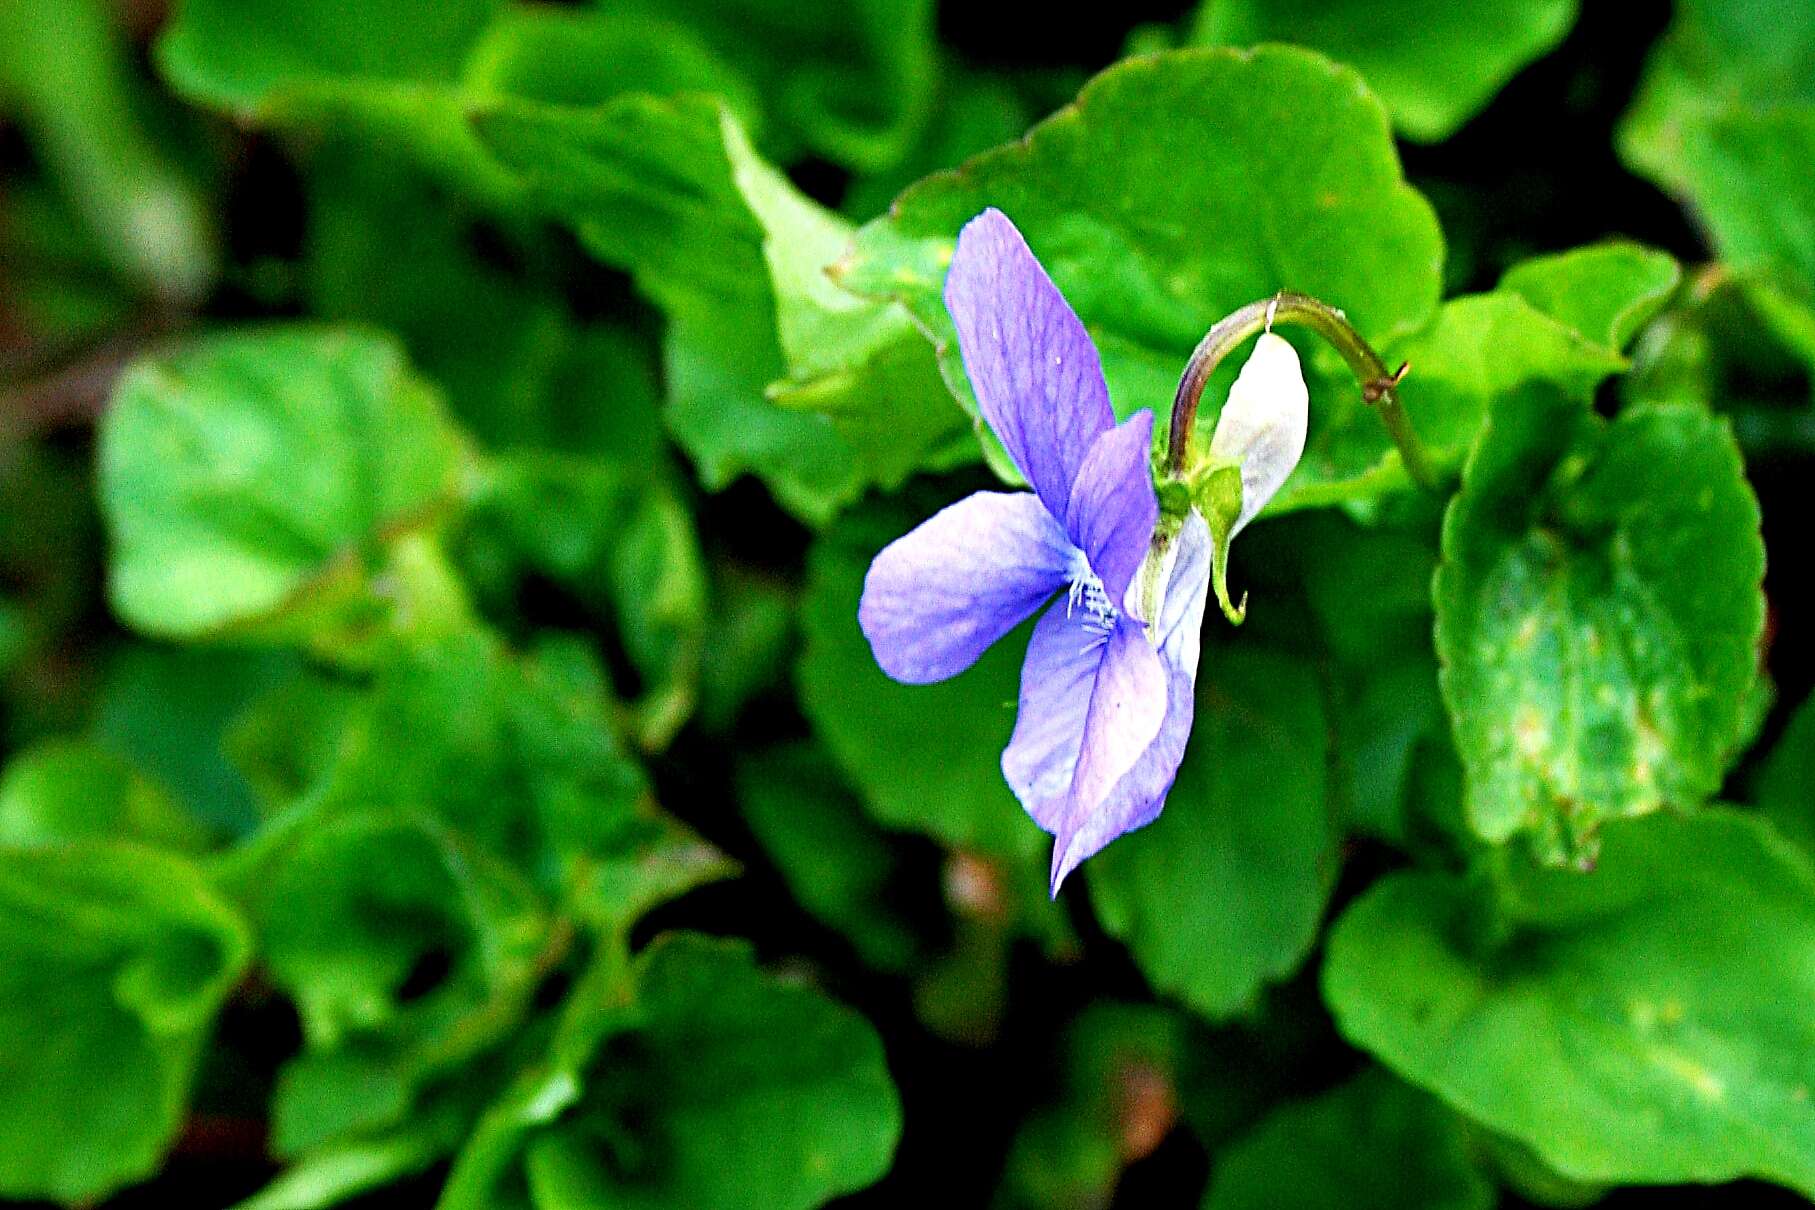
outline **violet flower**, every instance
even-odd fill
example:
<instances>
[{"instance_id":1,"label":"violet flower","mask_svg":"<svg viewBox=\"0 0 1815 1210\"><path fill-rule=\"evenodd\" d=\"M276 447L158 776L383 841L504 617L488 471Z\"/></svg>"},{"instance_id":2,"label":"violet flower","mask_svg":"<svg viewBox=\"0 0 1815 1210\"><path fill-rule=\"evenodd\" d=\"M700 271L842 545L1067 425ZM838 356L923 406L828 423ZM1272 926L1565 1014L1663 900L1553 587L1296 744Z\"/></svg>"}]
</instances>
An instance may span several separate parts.
<instances>
[{"instance_id":1,"label":"violet flower","mask_svg":"<svg viewBox=\"0 0 1815 1210\"><path fill-rule=\"evenodd\" d=\"M1147 409L1116 425L1097 352L1087 333L1007 216L990 208L962 229L946 280L945 301L957 328L963 361L984 417L1034 491L978 492L945 509L877 554L866 578L858 619L881 668L898 682L931 683L956 675L1049 600L1059 597L1034 628L1023 667L1016 728L1001 761L1006 780L1035 822L1055 836L1051 891L1078 865L1117 837L1157 818L1180 763L1191 726L1200 632L1210 570L1208 526L1194 511L1168 542L1153 543L1159 513L1149 460L1154 415Z\"/></svg>"}]
</instances>

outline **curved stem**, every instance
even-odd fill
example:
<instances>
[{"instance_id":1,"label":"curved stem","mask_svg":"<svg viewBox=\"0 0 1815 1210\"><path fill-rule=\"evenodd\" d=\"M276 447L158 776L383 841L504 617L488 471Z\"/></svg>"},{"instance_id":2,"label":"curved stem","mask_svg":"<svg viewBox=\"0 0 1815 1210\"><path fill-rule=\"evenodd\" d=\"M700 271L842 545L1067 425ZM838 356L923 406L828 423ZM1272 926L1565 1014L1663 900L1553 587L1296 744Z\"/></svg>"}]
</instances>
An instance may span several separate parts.
<instances>
[{"instance_id":1,"label":"curved stem","mask_svg":"<svg viewBox=\"0 0 1815 1210\"><path fill-rule=\"evenodd\" d=\"M1273 324L1296 324L1311 328L1338 350L1362 386L1363 397L1381 416L1411 478L1426 490L1438 491L1438 484L1395 389L1409 367L1403 365L1393 372L1352 326L1341 311L1305 294L1283 291L1273 297L1248 304L1219 321L1205 335L1192 354L1175 394L1168 440L1167 466L1173 477L1183 476L1201 396L1218 363L1240 344Z\"/></svg>"}]
</instances>

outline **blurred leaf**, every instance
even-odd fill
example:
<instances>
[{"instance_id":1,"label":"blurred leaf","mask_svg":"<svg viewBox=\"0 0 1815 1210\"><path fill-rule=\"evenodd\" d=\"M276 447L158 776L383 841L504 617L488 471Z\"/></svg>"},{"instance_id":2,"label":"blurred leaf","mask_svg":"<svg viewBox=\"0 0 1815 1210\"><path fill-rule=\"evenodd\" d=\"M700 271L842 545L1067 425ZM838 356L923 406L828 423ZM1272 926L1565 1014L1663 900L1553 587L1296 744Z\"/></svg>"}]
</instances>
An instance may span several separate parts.
<instances>
[{"instance_id":1,"label":"blurred leaf","mask_svg":"<svg viewBox=\"0 0 1815 1210\"><path fill-rule=\"evenodd\" d=\"M234 638L348 648L395 616L397 585L375 580L377 566L402 535L433 522L453 503L462 456L460 435L450 427L433 389L412 374L394 342L364 333L294 324L196 339L171 353L137 362L119 383L101 430L101 494L113 544L109 597L124 621L147 633L170 638ZM430 604L420 597L407 602L413 612Z\"/></svg>"},{"instance_id":2,"label":"blurred leaf","mask_svg":"<svg viewBox=\"0 0 1815 1210\"><path fill-rule=\"evenodd\" d=\"M962 432L962 418L937 385L931 351L906 314L890 304L860 301L829 283L821 271L844 250L852 230L844 220L810 202L752 152L735 119L709 98L627 95L586 111L565 111L500 103L478 113L475 127L488 149L528 180L540 205L570 223L595 257L632 272L641 288L669 313L670 430L694 459L708 488L721 488L745 470L761 475L784 506L811 523L822 524L872 481L891 487Z\"/></svg>"},{"instance_id":3,"label":"blurred leaf","mask_svg":"<svg viewBox=\"0 0 1815 1210\"><path fill-rule=\"evenodd\" d=\"M1689 817L1662 815L1608 825L1601 860L1591 875L1506 861L1499 894L1482 881L1435 873L1390 874L1355 903L1332 930L1323 987L1345 1036L1468 1115L1531 1146L1545 1163L1572 1180L1638 1184L1713 1183L1752 1175L1815 1191L1815 1108L1804 1091L1815 1076L1810 1021L1800 1008L1815 992L1815 878L1806 858L1757 821L1714 810Z\"/></svg>"},{"instance_id":4,"label":"blurred leaf","mask_svg":"<svg viewBox=\"0 0 1815 1210\"><path fill-rule=\"evenodd\" d=\"M299 664L288 653L210 649L183 649L133 643L111 655L94 706L93 739L162 785L195 819L224 834L239 837L255 829L260 816L250 782L227 754L227 736L245 708L298 673Z\"/></svg>"},{"instance_id":5,"label":"blurred leaf","mask_svg":"<svg viewBox=\"0 0 1815 1210\"><path fill-rule=\"evenodd\" d=\"M293 4L285 0L182 0L174 20L163 30L158 49L160 64L180 90L249 115L290 102L326 80L340 78L367 83L403 84L451 78L479 33L504 7L504 0L384 0L352 6L325 3Z\"/></svg>"},{"instance_id":6,"label":"blurred leaf","mask_svg":"<svg viewBox=\"0 0 1815 1210\"><path fill-rule=\"evenodd\" d=\"M1614 352L1622 351L1642 326L1662 309L1681 280L1681 269L1671 256L1627 241L1613 241L1531 258L1513 266L1502 277L1497 292L1514 294L1586 339Z\"/></svg>"},{"instance_id":7,"label":"blurred leaf","mask_svg":"<svg viewBox=\"0 0 1815 1210\"><path fill-rule=\"evenodd\" d=\"M1526 64L1546 54L1564 39L1576 17L1577 0L1393 0L1389 3L1346 0L1202 0L1188 36L1197 45L1246 46L1275 42L1302 45L1358 69L1407 138L1422 142L1441 142L1489 103L1495 93Z\"/></svg>"},{"instance_id":8,"label":"blurred leaf","mask_svg":"<svg viewBox=\"0 0 1815 1210\"><path fill-rule=\"evenodd\" d=\"M1101 1001L1085 1009L1067 1029L1062 1059L1063 1084L1055 1101L1042 1105L1015 1135L1001 1186L992 1204L996 1209L1105 1206L1111 1202L1124 1167L1150 1155L1170 1134L1178 1119L1178 1071L1187 1039L1181 1018L1161 1008Z\"/></svg>"},{"instance_id":9,"label":"blurred leaf","mask_svg":"<svg viewBox=\"0 0 1815 1210\"><path fill-rule=\"evenodd\" d=\"M567 456L524 454L502 457L490 466L457 539L456 556L492 596L513 596L526 572L543 574L576 594L582 601L612 615L628 658L641 679L634 728L640 743L648 749L663 749L692 712L699 688L708 617L706 573L694 523L657 452L654 461L584 459Z\"/></svg>"},{"instance_id":10,"label":"blurred leaf","mask_svg":"<svg viewBox=\"0 0 1815 1210\"><path fill-rule=\"evenodd\" d=\"M1384 113L1350 72L1308 52L1268 47L1252 55L1216 50L1176 52L1125 62L1097 76L1071 105L1016 142L977 157L958 171L936 174L905 192L888 216L866 225L836 275L844 285L867 295L900 299L933 337L950 387L973 417L977 414L940 290L958 228L987 206L999 206L1019 227L1096 340L1118 416L1165 405L1194 345L1212 323L1234 308L1286 288L1308 292L1345 309L1362 332L1377 343L1422 327L1437 306L1442 240L1429 205L1403 179ZM1317 487L1333 498L1371 489L1348 483L1356 471L1307 459L1283 495ZM1334 393L1357 394L1351 378L1314 384L1313 416L1332 410ZM1388 441L1375 420L1371 445L1356 458L1363 470L1386 453ZM1198 425L1206 440L1214 420L1206 415Z\"/></svg>"},{"instance_id":11,"label":"blurred leaf","mask_svg":"<svg viewBox=\"0 0 1815 1210\"><path fill-rule=\"evenodd\" d=\"M215 1013L246 965L251 941L245 926L190 862L173 854L127 844L84 841L37 849L0 849L0 1061L0 1191L9 1197L90 1203L114 1189L153 1174L180 1128L198 1060Z\"/></svg>"},{"instance_id":12,"label":"blurred leaf","mask_svg":"<svg viewBox=\"0 0 1815 1210\"><path fill-rule=\"evenodd\" d=\"M197 303L211 286L217 266L216 236L201 193L155 138L132 72L132 51L113 6L104 0L8 0L0 6L0 107L18 108L34 149L96 239L96 246L132 286L183 306Z\"/></svg>"},{"instance_id":13,"label":"blurred leaf","mask_svg":"<svg viewBox=\"0 0 1815 1210\"><path fill-rule=\"evenodd\" d=\"M750 702L766 691L786 683L793 660L797 595L793 586L721 565L715 580L709 629L713 639L702 654L700 720L709 731L727 732Z\"/></svg>"},{"instance_id":14,"label":"blurred leaf","mask_svg":"<svg viewBox=\"0 0 1815 1210\"><path fill-rule=\"evenodd\" d=\"M864 817L860 803L843 785L830 761L813 745L797 744L748 757L738 765L737 784L743 816L781 872L795 898L813 916L843 934L868 964L886 971L905 971L915 957L920 944L889 896L887 883L897 864L889 836Z\"/></svg>"},{"instance_id":15,"label":"blurred leaf","mask_svg":"<svg viewBox=\"0 0 1815 1210\"><path fill-rule=\"evenodd\" d=\"M1235 1015L1251 1007L1262 985L1289 976L1310 949L1337 870L1336 834L1326 796L1329 764L1327 727L1319 681L1308 662L1248 646L1207 649L1198 681L1197 714L1185 759L1159 820L1104 850L1088 868L1092 900L1106 932L1125 941L1153 987L1212 1018Z\"/></svg>"},{"instance_id":16,"label":"blurred leaf","mask_svg":"<svg viewBox=\"0 0 1815 1210\"><path fill-rule=\"evenodd\" d=\"M859 1015L808 988L760 973L746 944L671 933L656 940L622 976L610 976L605 987L582 985L549 1070L528 1073L520 1087L491 1112L456 1165L440 1204L444 1210L520 1205L542 1210L679 1205L758 1210L804 1210L878 1180L890 1163L901 1125L899 1105L875 1031Z\"/></svg>"},{"instance_id":17,"label":"blurred leaf","mask_svg":"<svg viewBox=\"0 0 1815 1210\"><path fill-rule=\"evenodd\" d=\"M696 93L716 95L751 131L760 133L765 123L761 93L723 51L689 26L693 22L714 22L720 14L702 4L689 13L676 3L637 5L620 1L588 10L523 5L504 9L479 40L467 62L463 81L474 93L509 96L556 105L585 106L627 92L659 94ZM767 58L766 49L752 42L746 29L722 40L748 58Z\"/></svg>"},{"instance_id":18,"label":"blurred leaf","mask_svg":"<svg viewBox=\"0 0 1815 1210\"><path fill-rule=\"evenodd\" d=\"M881 215L898 194L922 177L958 163L988 149L1019 137L1033 121L1030 105L1000 73L971 71L956 63L946 62L940 66L940 92L927 126L903 159L885 170L859 175L850 183L840 207L845 213L859 222Z\"/></svg>"},{"instance_id":19,"label":"blurred leaf","mask_svg":"<svg viewBox=\"0 0 1815 1210\"><path fill-rule=\"evenodd\" d=\"M1204 1210L1242 1210L1290 1205L1305 1210L1362 1210L1416 1206L1432 1210L1488 1210L1496 1203L1495 1192L1470 1159L1460 1120L1439 1102L1373 1068L1328 1094L1276 1110L1257 1129L1218 1156L1212 1182L1203 1202Z\"/></svg>"},{"instance_id":20,"label":"blurred leaf","mask_svg":"<svg viewBox=\"0 0 1815 1210\"><path fill-rule=\"evenodd\" d=\"M1686 134L1681 156L1689 194L1723 264L1747 281L1761 314L1811 364L1815 364L1815 187L1806 168L1815 156L1815 101L1805 105L1760 112L1735 110L1693 125ZM1815 42L1812 38L1811 65L1815 67Z\"/></svg>"},{"instance_id":21,"label":"blurred leaf","mask_svg":"<svg viewBox=\"0 0 1815 1210\"><path fill-rule=\"evenodd\" d=\"M1637 171L1676 191L1690 189L1682 158L1700 122L1738 107L1766 108L1815 100L1815 11L1799 0L1764 0L1738 5L1716 0L1677 0L1674 23L1653 50L1637 95L1618 132L1619 152Z\"/></svg>"},{"instance_id":22,"label":"blurred leaf","mask_svg":"<svg viewBox=\"0 0 1815 1210\"><path fill-rule=\"evenodd\" d=\"M261 931L273 980L298 1001L307 1049L282 1072L274 1113L274 1147L292 1157L347 1136L401 1124L424 1080L495 1044L520 1022L539 977L565 950L567 935L555 928L521 875L427 818L357 815L322 822L302 835L266 875L256 892Z\"/></svg>"},{"instance_id":23,"label":"blurred leaf","mask_svg":"<svg viewBox=\"0 0 1815 1210\"><path fill-rule=\"evenodd\" d=\"M1611 424L1553 393L1532 391L1504 397L1494 407L1445 518L1442 563L1436 582L1438 652L1444 664L1443 689L1467 773L1470 824L1483 839L1498 843L1523 833L1545 863L1592 861L1597 828L1610 819L1699 803L1717 789L1728 762L1746 736L1764 617L1759 512L1728 429L1704 411L1686 408L1630 408Z\"/></svg>"},{"instance_id":24,"label":"blurred leaf","mask_svg":"<svg viewBox=\"0 0 1815 1210\"><path fill-rule=\"evenodd\" d=\"M1815 851L1815 696L1797 708L1760 770L1756 786L1756 801L1782 834L1803 845L1806 850Z\"/></svg>"},{"instance_id":25,"label":"blurred leaf","mask_svg":"<svg viewBox=\"0 0 1815 1210\"><path fill-rule=\"evenodd\" d=\"M642 771L622 750L605 709L603 676L589 660L578 678L551 658L519 661L488 636L472 633L414 649L381 670L324 780L293 812L286 827L292 834L316 825L323 812L386 808L409 817L426 812L524 872L551 898L584 922L606 930L626 930L650 906L731 872L725 858L653 808Z\"/></svg>"},{"instance_id":26,"label":"blurred leaf","mask_svg":"<svg viewBox=\"0 0 1815 1210\"><path fill-rule=\"evenodd\" d=\"M734 65L772 106L777 123L812 153L858 170L884 170L904 156L932 112L935 85L934 6L931 0L632 0L624 6L687 25L726 62ZM781 158L794 158L783 144Z\"/></svg>"},{"instance_id":27,"label":"blurred leaf","mask_svg":"<svg viewBox=\"0 0 1815 1210\"><path fill-rule=\"evenodd\" d=\"M1686 201L1704 224L1720 259L1742 275L1766 319L1810 362L1815 364L1815 226L1809 218L1814 200L1804 168L1815 145L1815 10L1797 0L1770 0L1737 6L1713 0L1682 0L1671 28L1651 56L1637 97L1618 130L1618 147L1628 165Z\"/></svg>"},{"instance_id":28,"label":"blurred leaf","mask_svg":"<svg viewBox=\"0 0 1815 1210\"><path fill-rule=\"evenodd\" d=\"M206 848L210 835L161 788L140 774L126 761L91 742L65 739L44 741L10 758L0 779L0 846L19 847L57 846L70 841L119 839L191 853Z\"/></svg>"}]
</instances>

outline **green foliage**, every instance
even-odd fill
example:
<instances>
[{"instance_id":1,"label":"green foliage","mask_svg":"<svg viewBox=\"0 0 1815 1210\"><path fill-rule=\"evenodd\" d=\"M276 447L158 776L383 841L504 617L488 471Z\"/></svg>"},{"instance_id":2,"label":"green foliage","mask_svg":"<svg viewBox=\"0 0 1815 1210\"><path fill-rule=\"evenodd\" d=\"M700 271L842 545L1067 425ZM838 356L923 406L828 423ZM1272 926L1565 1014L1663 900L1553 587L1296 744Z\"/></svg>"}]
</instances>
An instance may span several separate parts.
<instances>
[{"instance_id":1,"label":"green foliage","mask_svg":"<svg viewBox=\"0 0 1815 1210\"><path fill-rule=\"evenodd\" d=\"M1815 933L1815 874L1807 860L1757 821L1714 810L1692 817L1664 815L1609 825L1600 862L1592 876L1507 862L1496 880L1418 871L1391 875L1350 908L1332 931L1324 988L1343 1032L1413 1083L1429 1088L1464 1113L1529 1145L1545 1163L1574 1180L1652 1184L1762 1176L1808 1192L1815 1188L1815 1113L1802 1090L1810 1081L1808 1023L1793 1007L1810 995L1809 948Z\"/></svg>"},{"instance_id":2,"label":"green foliage","mask_svg":"<svg viewBox=\"0 0 1815 1210\"><path fill-rule=\"evenodd\" d=\"M1486 1210L1494 1204L1493 1188L1471 1162L1460 1119L1439 1102L1373 1069L1320 1098L1282 1107L1231 1149L1216 1171L1203 1210L1242 1210L1247 1207L1361 1208L1415 1205L1440 1210Z\"/></svg>"},{"instance_id":3,"label":"green foliage","mask_svg":"<svg viewBox=\"0 0 1815 1210\"><path fill-rule=\"evenodd\" d=\"M1550 50L1568 31L1576 16L1576 0L1395 0L1391 3L1242 0L1203 0L1190 30L1191 42L1208 45L1247 46L1271 41L1307 46L1354 66L1386 106L1395 123L1407 136L1425 143L1443 140L1484 105L1520 67Z\"/></svg>"},{"instance_id":4,"label":"green foliage","mask_svg":"<svg viewBox=\"0 0 1815 1210\"><path fill-rule=\"evenodd\" d=\"M973 416L977 413L939 290L959 226L986 206L999 206L1015 222L1096 339L1118 416L1164 405L1192 348L1210 324L1236 307L1289 286L1341 306L1366 336L1382 341L1425 324L1438 300L1442 240L1428 203L1403 181L1383 111L1350 72L1305 52L1270 47L1249 55L1213 49L1129 61L1100 75L1067 107L1018 142L973 159L961 171L936 174L904 193L887 216L866 226L836 274L843 285L869 296L899 298L934 337L950 389ZM1348 471L1307 457L1274 508L1311 488L1342 495L1366 493ZM1313 414L1322 418L1324 397L1354 390L1333 380L1313 396ZM1371 455L1382 456L1387 442L1374 430ZM1182 164L1171 149L1194 148ZM1254 95L1270 98L1265 107L1245 103ZM1199 421L1206 440L1214 417Z\"/></svg>"},{"instance_id":5,"label":"green foliage","mask_svg":"<svg viewBox=\"0 0 1815 1210\"><path fill-rule=\"evenodd\" d=\"M119 385L101 438L102 495L114 542L109 597L122 618L148 634L169 638L229 637L324 644L384 625L391 606L375 572L396 557L401 540L437 519L457 492L462 452L433 388L412 374L393 342L376 336L327 328L295 327L208 337L166 357L140 363Z\"/></svg>"},{"instance_id":6,"label":"green foliage","mask_svg":"<svg viewBox=\"0 0 1815 1210\"><path fill-rule=\"evenodd\" d=\"M561 1024L549 1059L489 1113L456 1166L441 1204L448 1210L485 1206L579 1207L689 1205L806 1208L875 1180L889 1164L900 1127L900 1108L874 1030L855 1013L810 989L783 983L760 972L743 944L678 933L654 944L625 972L609 952L592 974L597 1001L582 997ZM622 999L634 987L633 1008Z\"/></svg>"},{"instance_id":7,"label":"green foliage","mask_svg":"<svg viewBox=\"0 0 1815 1210\"><path fill-rule=\"evenodd\" d=\"M188 859L128 841L73 839L44 847L0 849L0 991L6 1047L0 1068L0 1189L12 1197L82 1202L155 1171L177 1131L215 1014L246 966L250 945L247 926ZM67 783L41 791L70 794L79 788Z\"/></svg>"},{"instance_id":8,"label":"green foliage","mask_svg":"<svg viewBox=\"0 0 1815 1210\"><path fill-rule=\"evenodd\" d=\"M1622 1186L1765 1179L1814 1198L1815 678L1799 543L1815 449L1815 11L1803 0L1681 0L1630 98L1631 17L1562 0L1207 0L1167 27L1112 9L1060 20L922 0L174 0L0 0L0 118L8 128L0 251L0 1198L313 1210L357 1202L481 1210L772 1210L945 1201L1019 1208L1588 1205ZM1173 392L1207 329L1284 289L1339 307L1365 349L1280 313L1309 381L1308 442L1287 483L1219 567L1252 602L1240 630L1206 619L1190 736L1162 815L1093 856L1051 897L1050 844L1004 781L1031 622L946 683L909 687L882 673L857 617L876 552L958 499L1019 479L979 415L942 295L957 231L989 205L1015 221L1098 345L1117 416L1153 408L1160 479ZM1209 375L1194 441L1207 443L1244 346ZM1170 525L1189 493L1159 482Z\"/></svg>"},{"instance_id":9,"label":"green foliage","mask_svg":"<svg viewBox=\"0 0 1815 1210\"><path fill-rule=\"evenodd\" d=\"M1815 362L1815 223L1806 164L1815 139L1815 15L1795 0L1738 6L1695 0L1680 6L1672 27L1652 55L1638 96L1619 133L1620 152L1635 169L1686 200L1703 220L1722 262L1744 278L1770 323L1808 359Z\"/></svg>"},{"instance_id":10,"label":"green foliage","mask_svg":"<svg viewBox=\"0 0 1815 1210\"><path fill-rule=\"evenodd\" d=\"M1253 648L1209 649L1198 685L1199 720L1165 812L1157 822L1106 850L1089 869L1092 899L1106 931L1124 941L1153 987L1214 1018L1248 1010L1263 984L1289 976L1312 945L1337 866L1336 835L1327 798L1328 736L1321 695L1313 670L1302 661Z\"/></svg>"},{"instance_id":11,"label":"green foliage","mask_svg":"<svg viewBox=\"0 0 1815 1210\"><path fill-rule=\"evenodd\" d=\"M1748 736L1764 611L1759 513L1728 432L1705 412L1687 408L1633 408L1609 425L1554 392L1528 391L1502 397L1493 409L1446 516L1436 591L1438 652L1444 664L1443 685L1467 774L1469 822L1489 842L1524 834L1545 862L1592 863L1597 830L1606 820L1699 803L1714 793L1733 753Z\"/></svg>"}]
</instances>

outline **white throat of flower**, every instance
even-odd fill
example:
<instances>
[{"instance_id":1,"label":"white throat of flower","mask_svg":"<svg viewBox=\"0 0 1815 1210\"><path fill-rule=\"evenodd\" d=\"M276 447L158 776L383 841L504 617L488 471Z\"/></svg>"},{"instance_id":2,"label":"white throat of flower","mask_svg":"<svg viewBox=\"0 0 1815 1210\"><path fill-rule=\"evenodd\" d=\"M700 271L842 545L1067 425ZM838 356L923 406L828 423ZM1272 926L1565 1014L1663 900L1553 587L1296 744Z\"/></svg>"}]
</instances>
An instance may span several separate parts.
<instances>
[{"instance_id":1,"label":"white throat of flower","mask_svg":"<svg viewBox=\"0 0 1815 1210\"><path fill-rule=\"evenodd\" d=\"M1106 642L1120 617L1120 611L1110 599L1100 578L1090 566L1084 550L1074 548L1068 573L1067 616L1080 618L1085 629L1093 636L1085 650L1090 650Z\"/></svg>"}]
</instances>

